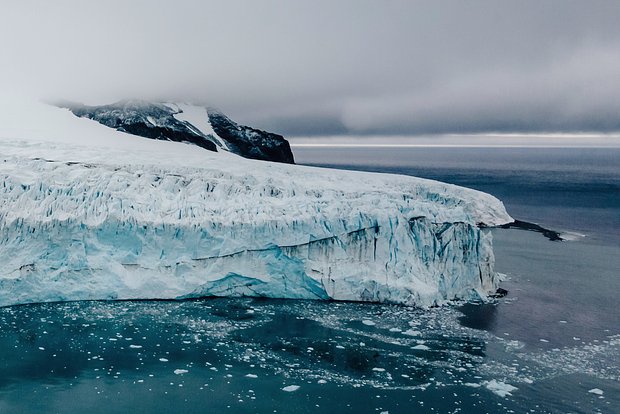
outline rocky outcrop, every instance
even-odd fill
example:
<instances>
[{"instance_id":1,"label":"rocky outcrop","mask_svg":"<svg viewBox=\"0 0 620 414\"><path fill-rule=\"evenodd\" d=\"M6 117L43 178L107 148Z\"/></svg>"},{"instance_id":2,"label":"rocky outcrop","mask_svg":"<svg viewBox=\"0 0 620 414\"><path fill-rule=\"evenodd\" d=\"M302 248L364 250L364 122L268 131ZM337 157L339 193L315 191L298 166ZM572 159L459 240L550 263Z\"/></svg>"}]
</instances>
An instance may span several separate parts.
<instances>
[{"instance_id":1,"label":"rocky outcrop","mask_svg":"<svg viewBox=\"0 0 620 414\"><path fill-rule=\"evenodd\" d=\"M294 164L294 158L288 141L280 135L237 124L217 109L199 109L204 118L190 121L183 118L183 107L197 109L193 106L168 103L157 103L135 100L124 100L109 105L89 106L77 103L64 103L58 106L67 108L78 117L88 118L119 131L147 138L189 143L211 151L225 150L246 158Z\"/></svg>"}]
</instances>

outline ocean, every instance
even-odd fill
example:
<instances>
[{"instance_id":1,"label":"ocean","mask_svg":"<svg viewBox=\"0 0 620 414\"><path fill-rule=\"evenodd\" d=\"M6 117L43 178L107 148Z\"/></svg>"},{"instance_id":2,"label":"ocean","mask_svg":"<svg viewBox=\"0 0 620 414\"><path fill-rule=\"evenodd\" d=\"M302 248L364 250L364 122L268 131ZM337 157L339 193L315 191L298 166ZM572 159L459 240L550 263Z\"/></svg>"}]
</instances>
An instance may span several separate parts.
<instances>
[{"instance_id":1,"label":"ocean","mask_svg":"<svg viewBox=\"0 0 620 414\"><path fill-rule=\"evenodd\" d=\"M479 189L499 197L513 217L564 233L569 241L550 241L539 233L515 229L493 229L496 269L503 274L507 296L489 304L466 304L423 310L387 305L240 298L177 301L75 302L0 308L0 413L203 413L207 412L256 413L392 413L527 412L538 413L590 412L620 413L620 312L616 306L620 285L620 149L576 148L400 148L295 147L295 157L299 164L413 175Z\"/></svg>"}]
</instances>

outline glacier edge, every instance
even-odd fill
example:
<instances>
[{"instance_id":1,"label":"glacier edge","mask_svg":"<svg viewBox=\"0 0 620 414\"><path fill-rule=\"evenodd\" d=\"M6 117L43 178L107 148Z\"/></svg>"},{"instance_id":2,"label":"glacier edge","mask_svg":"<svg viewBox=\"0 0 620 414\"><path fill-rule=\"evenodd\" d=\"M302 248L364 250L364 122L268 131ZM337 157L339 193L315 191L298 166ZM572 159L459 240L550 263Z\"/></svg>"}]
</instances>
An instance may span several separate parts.
<instances>
[{"instance_id":1,"label":"glacier edge","mask_svg":"<svg viewBox=\"0 0 620 414\"><path fill-rule=\"evenodd\" d=\"M478 225L495 226L513 221L499 200L481 192L434 181L405 176L324 169L248 160L232 154L193 150L189 145L145 139L123 134L53 107L28 104L27 108L9 106L0 126L0 264L0 306L34 302L98 299L173 299L212 295L233 295L384 302L428 307L456 298L478 298L494 291L497 285L490 231ZM43 121L33 127L26 116Z\"/></svg>"},{"instance_id":2,"label":"glacier edge","mask_svg":"<svg viewBox=\"0 0 620 414\"><path fill-rule=\"evenodd\" d=\"M395 175L364 173L275 164L212 154L202 155L205 166L176 167L155 163L117 163L108 159L122 160L122 156L67 162L63 152L45 150L45 159L31 152L26 155L15 145L3 145L2 149L0 219L0 306L34 302L101 299L174 299L205 296L258 296L278 298L327 299L430 306L454 299L480 298L496 290L498 280L494 270L491 232L477 225L493 226L512 221L500 201L487 194L433 181Z\"/></svg>"}]
</instances>

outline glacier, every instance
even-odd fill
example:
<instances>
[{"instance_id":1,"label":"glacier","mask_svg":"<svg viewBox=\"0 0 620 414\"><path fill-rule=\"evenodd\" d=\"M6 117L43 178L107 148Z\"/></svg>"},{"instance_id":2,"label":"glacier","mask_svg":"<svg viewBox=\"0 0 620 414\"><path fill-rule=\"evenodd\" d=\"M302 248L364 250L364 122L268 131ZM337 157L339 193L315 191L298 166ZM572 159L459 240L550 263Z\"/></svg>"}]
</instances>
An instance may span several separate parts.
<instances>
[{"instance_id":1,"label":"glacier","mask_svg":"<svg viewBox=\"0 0 620 414\"><path fill-rule=\"evenodd\" d=\"M246 159L232 153L203 151L182 143L155 141L125 134L51 106L39 104L25 108L6 107L0 122L0 306L46 301L130 299L178 299L209 296L248 296L378 302L428 307L456 299L483 299L496 290L499 280L494 268L491 227L513 222L499 199L479 191L415 177L328 169Z\"/></svg>"}]
</instances>

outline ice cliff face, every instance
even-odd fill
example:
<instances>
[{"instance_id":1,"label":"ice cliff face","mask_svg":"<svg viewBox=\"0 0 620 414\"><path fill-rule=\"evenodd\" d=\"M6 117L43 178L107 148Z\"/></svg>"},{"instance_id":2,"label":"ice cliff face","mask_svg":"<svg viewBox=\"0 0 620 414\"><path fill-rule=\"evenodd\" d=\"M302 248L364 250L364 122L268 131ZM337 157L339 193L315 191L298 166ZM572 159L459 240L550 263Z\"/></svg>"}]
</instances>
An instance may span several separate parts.
<instances>
[{"instance_id":1,"label":"ice cliff face","mask_svg":"<svg viewBox=\"0 0 620 414\"><path fill-rule=\"evenodd\" d=\"M193 105L170 103L157 103L135 100L123 100L110 105L90 106L74 103L65 103L59 106L67 108L77 116L94 120L106 126L122 132L153 139L190 143L211 151L217 151L218 147L246 158L287 163L294 163L293 155L288 142L282 136L237 124L216 109L207 109Z\"/></svg>"},{"instance_id":2,"label":"ice cliff face","mask_svg":"<svg viewBox=\"0 0 620 414\"><path fill-rule=\"evenodd\" d=\"M129 144L126 137L100 125L80 124L84 132L82 145L55 140L47 142L0 139L0 305L61 300L156 298L182 298L204 296L253 296L382 302L427 306L453 299L483 297L497 288L490 233L478 225L495 226L512 221L500 201L488 194L442 183L405 176L333 170L248 160L226 152L201 151L186 145L135 138ZM62 125L70 121L58 112Z\"/></svg>"}]
</instances>

